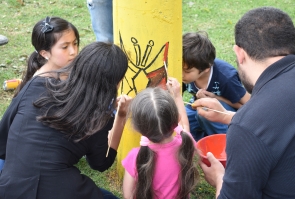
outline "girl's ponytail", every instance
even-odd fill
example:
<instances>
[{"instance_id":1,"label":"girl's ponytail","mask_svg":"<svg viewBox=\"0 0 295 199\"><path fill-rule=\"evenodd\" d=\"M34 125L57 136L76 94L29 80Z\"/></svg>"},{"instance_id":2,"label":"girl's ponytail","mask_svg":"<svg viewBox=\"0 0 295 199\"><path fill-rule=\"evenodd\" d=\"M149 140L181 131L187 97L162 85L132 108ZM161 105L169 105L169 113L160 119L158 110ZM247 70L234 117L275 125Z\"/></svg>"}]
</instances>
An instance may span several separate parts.
<instances>
[{"instance_id":1,"label":"girl's ponytail","mask_svg":"<svg viewBox=\"0 0 295 199\"><path fill-rule=\"evenodd\" d=\"M199 174L196 166L194 163L194 158L195 148L194 143L192 139L187 133L182 131L180 134L182 138L182 143L179 150L178 154L178 158L181 169L179 180L180 187L177 195L177 199L187 199L189 195L190 191L191 193L197 182Z\"/></svg>"},{"instance_id":2,"label":"girl's ponytail","mask_svg":"<svg viewBox=\"0 0 295 199\"><path fill-rule=\"evenodd\" d=\"M137 179L134 196L133 198L148 199L153 199L154 193L152 185L153 179L154 174L155 160L154 161L155 156L154 152L147 146L141 146L137 156L136 162L136 166L138 174Z\"/></svg>"},{"instance_id":3,"label":"girl's ponytail","mask_svg":"<svg viewBox=\"0 0 295 199\"><path fill-rule=\"evenodd\" d=\"M30 56L28 60L27 69L28 70L23 73L22 81L18 87L15 92L14 97L16 97L19 92L30 79L32 78L36 71L40 69L46 62L45 58L40 55L40 54L35 51Z\"/></svg>"}]
</instances>

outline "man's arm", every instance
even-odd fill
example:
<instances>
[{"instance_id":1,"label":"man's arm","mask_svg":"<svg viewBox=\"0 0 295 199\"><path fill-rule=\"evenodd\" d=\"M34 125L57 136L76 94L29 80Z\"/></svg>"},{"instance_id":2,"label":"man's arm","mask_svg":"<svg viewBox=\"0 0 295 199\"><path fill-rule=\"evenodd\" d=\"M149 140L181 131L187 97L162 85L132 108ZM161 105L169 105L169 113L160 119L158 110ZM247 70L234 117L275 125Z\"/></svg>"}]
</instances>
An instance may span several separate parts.
<instances>
[{"instance_id":1,"label":"man's arm","mask_svg":"<svg viewBox=\"0 0 295 199\"><path fill-rule=\"evenodd\" d=\"M200 89L197 94L197 97L200 98L207 98L205 97L215 98L220 101L222 101L229 105L230 106L236 109L238 109L250 99L251 95L247 92L245 94L240 100L239 102L235 103L233 103L229 100L221 96L215 95L214 93L206 91L207 90Z\"/></svg>"},{"instance_id":2,"label":"man's arm","mask_svg":"<svg viewBox=\"0 0 295 199\"><path fill-rule=\"evenodd\" d=\"M222 199L227 198L237 198L241 199L256 198L262 198L263 192L268 181L270 176L269 176L277 161L278 160L274 159L272 151L266 146L262 139L256 136L253 132L249 132L245 126L239 122L240 123L235 124L231 124L227 133L226 144L226 152L227 156L226 169L223 178L222 186L218 198Z\"/></svg>"}]
</instances>

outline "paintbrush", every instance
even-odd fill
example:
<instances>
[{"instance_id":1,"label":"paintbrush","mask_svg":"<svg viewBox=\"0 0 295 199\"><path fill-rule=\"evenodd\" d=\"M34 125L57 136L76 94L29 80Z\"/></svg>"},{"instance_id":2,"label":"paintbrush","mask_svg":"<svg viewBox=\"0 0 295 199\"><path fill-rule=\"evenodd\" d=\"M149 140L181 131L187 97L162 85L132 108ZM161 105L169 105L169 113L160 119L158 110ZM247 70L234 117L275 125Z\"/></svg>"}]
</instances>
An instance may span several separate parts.
<instances>
[{"instance_id":1,"label":"paintbrush","mask_svg":"<svg viewBox=\"0 0 295 199\"><path fill-rule=\"evenodd\" d=\"M168 70L166 62L168 54L169 43L168 41L165 45L165 47L163 59L164 66L166 73L167 78L169 77L168 72ZM168 85L167 88L171 95L174 97L174 94L173 89L171 89Z\"/></svg>"},{"instance_id":2,"label":"paintbrush","mask_svg":"<svg viewBox=\"0 0 295 199\"><path fill-rule=\"evenodd\" d=\"M203 110L208 111L208 110L223 114L230 115L230 113L226 112L224 112L213 109L206 107L202 107ZM188 104L192 106L192 104L187 102L183 102L186 104Z\"/></svg>"},{"instance_id":3,"label":"paintbrush","mask_svg":"<svg viewBox=\"0 0 295 199\"><path fill-rule=\"evenodd\" d=\"M169 43L168 41L165 45L165 48L163 57L163 61L167 76L168 77L169 77L168 73L168 69L166 64L168 53Z\"/></svg>"}]
</instances>

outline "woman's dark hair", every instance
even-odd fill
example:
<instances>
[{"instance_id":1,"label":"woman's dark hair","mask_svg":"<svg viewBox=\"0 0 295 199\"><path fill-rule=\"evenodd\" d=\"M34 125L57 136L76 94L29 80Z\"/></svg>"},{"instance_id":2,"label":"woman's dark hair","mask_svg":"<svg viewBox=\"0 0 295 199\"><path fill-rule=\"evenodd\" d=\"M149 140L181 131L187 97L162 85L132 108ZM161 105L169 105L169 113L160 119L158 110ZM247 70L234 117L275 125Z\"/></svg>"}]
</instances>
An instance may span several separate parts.
<instances>
[{"instance_id":1,"label":"woman's dark hair","mask_svg":"<svg viewBox=\"0 0 295 199\"><path fill-rule=\"evenodd\" d=\"M117 91L117 86L124 77L128 67L128 63L126 55L117 45L100 42L94 42L84 48L68 66L59 70L59 75L68 74L67 80L57 81L51 77L47 81L48 94L42 97L33 104L42 109L43 115L36 117L39 121L48 126L65 133L71 137L73 137L78 141L92 135L104 127L112 115L116 103Z\"/></svg>"},{"instance_id":2,"label":"woman's dark hair","mask_svg":"<svg viewBox=\"0 0 295 199\"><path fill-rule=\"evenodd\" d=\"M46 59L40 55L40 51L44 50L50 52L51 49L62 36L64 32L70 30L74 31L77 40L77 44L79 47L80 40L78 31L74 25L66 20L58 17L47 17L39 21L35 25L32 32L31 40L33 47L34 45L35 50L30 56L28 60L27 66L27 70L23 73L22 83L18 87L14 96L16 96L22 88L33 76L35 72L39 69L46 63Z\"/></svg>"},{"instance_id":3,"label":"woman's dark hair","mask_svg":"<svg viewBox=\"0 0 295 199\"><path fill-rule=\"evenodd\" d=\"M203 31L198 31L200 32L188 33L184 34L183 37L183 62L187 64L188 69L195 68L199 70L201 72L210 67L213 65L216 54L215 48L214 46L209 39L207 33Z\"/></svg>"},{"instance_id":4,"label":"woman's dark hair","mask_svg":"<svg viewBox=\"0 0 295 199\"><path fill-rule=\"evenodd\" d=\"M174 131L174 129L178 124L179 113L176 105L173 99L168 92L160 88L156 87L157 88L148 88L140 92L133 100L130 105L128 114L131 118L131 123L135 130L139 131L142 135L147 137L152 143L160 143L165 139L171 137ZM198 172L196 167L193 162L193 158L195 149L191 138L187 133L183 132L181 133L182 141L178 154L178 160L181 167L181 172L179 176L179 184L180 189L178 190L177 199L184 199L188 198L189 194L193 189L196 183ZM139 199L152 199L156 194L152 188L155 165L155 153L147 146L141 146L136 161L136 165L138 176L134 194L134 198Z\"/></svg>"}]
</instances>

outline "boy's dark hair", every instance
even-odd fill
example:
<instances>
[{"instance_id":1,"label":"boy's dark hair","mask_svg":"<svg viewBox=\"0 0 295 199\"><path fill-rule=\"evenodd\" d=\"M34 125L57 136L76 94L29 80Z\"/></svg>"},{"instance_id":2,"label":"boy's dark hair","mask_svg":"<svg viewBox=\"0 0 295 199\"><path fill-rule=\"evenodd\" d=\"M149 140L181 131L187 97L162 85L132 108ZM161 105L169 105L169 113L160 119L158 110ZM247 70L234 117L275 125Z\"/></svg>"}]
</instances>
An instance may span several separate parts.
<instances>
[{"instance_id":1,"label":"boy's dark hair","mask_svg":"<svg viewBox=\"0 0 295 199\"><path fill-rule=\"evenodd\" d=\"M40 51L44 50L50 52L52 47L62 36L63 32L70 30L73 30L77 40L77 44L79 47L80 40L78 31L74 25L66 20L58 17L47 17L41 20L36 23L33 29L31 39L32 45L34 46L35 50L30 56L28 60L27 66L27 70L23 73L22 83L18 87L14 96L16 96L22 88L33 76L35 72L39 69L46 63L46 59L40 55ZM48 22L47 29L44 24Z\"/></svg>"},{"instance_id":2,"label":"boy's dark hair","mask_svg":"<svg viewBox=\"0 0 295 199\"><path fill-rule=\"evenodd\" d=\"M276 8L270 7L261 7L249 11L239 20L235 26L235 41L236 45L244 49L251 58L255 60L262 60L271 57L279 56L283 56L291 54L295 54L295 30L294 25L291 18L284 12Z\"/></svg>"},{"instance_id":3,"label":"boy's dark hair","mask_svg":"<svg viewBox=\"0 0 295 199\"><path fill-rule=\"evenodd\" d=\"M207 33L203 31L198 31L200 32L188 33L184 34L183 37L183 62L187 65L188 69L190 69L194 67L198 69L201 72L210 67L213 65L216 54L215 48L214 46L209 39Z\"/></svg>"},{"instance_id":4,"label":"boy's dark hair","mask_svg":"<svg viewBox=\"0 0 295 199\"><path fill-rule=\"evenodd\" d=\"M167 91L157 87L155 88L148 88L140 92L133 100L130 105L128 114L131 118L132 127L146 137L153 143L159 143L173 134L175 128L178 124L179 113L176 105L173 99ZM183 132L181 133L182 141L178 154L178 160L181 167L179 178L179 183L180 187L176 198L181 199L188 198L189 193L192 191L196 183L198 172L196 167L193 162L193 158L195 149L191 138L187 133ZM155 153L147 146L141 146L136 161L136 167L138 172L136 186L134 194L134 198L146 199L150 199L154 198L155 193L152 186L153 182L155 162Z\"/></svg>"},{"instance_id":5,"label":"boy's dark hair","mask_svg":"<svg viewBox=\"0 0 295 199\"><path fill-rule=\"evenodd\" d=\"M57 130L63 132L69 136L74 138L78 141L92 135L104 127L112 116L113 111L116 104L117 92L117 87L119 83L124 77L128 67L128 63L126 55L117 45L100 42L96 42L87 45L67 67L63 68L58 71L60 75L64 74L68 74L67 80L60 81L52 78L47 79L47 95L40 98L33 104L37 107L39 107L44 114L36 118L44 124Z\"/></svg>"}]
</instances>

